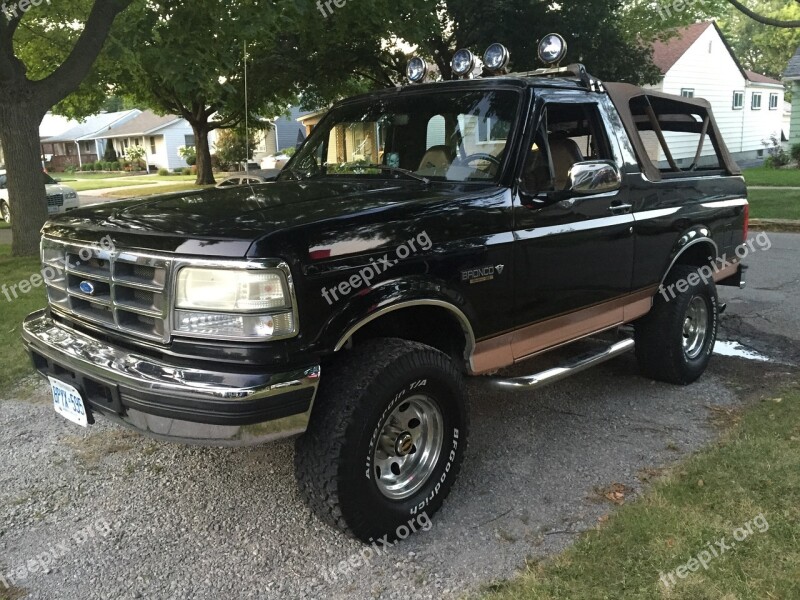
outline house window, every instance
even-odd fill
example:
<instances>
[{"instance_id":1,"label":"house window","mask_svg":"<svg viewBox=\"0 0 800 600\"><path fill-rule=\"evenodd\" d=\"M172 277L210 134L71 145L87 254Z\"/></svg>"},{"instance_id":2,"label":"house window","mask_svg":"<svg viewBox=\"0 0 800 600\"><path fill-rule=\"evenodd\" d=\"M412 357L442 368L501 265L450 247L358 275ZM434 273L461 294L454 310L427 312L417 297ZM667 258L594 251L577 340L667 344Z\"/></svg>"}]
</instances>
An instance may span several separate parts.
<instances>
[{"instance_id":1,"label":"house window","mask_svg":"<svg viewBox=\"0 0 800 600\"><path fill-rule=\"evenodd\" d=\"M751 110L760 110L761 108L762 94L759 92L753 92L751 99Z\"/></svg>"},{"instance_id":2,"label":"house window","mask_svg":"<svg viewBox=\"0 0 800 600\"><path fill-rule=\"evenodd\" d=\"M157 150L156 145L156 140L155 136L151 136L150 139L150 146L151 154L156 154Z\"/></svg>"},{"instance_id":3,"label":"house window","mask_svg":"<svg viewBox=\"0 0 800 600\"><path fill-rule=\"evenodd\" d=\"M679 94L683 97L689 98L693 98L696 91L692 88L682 88L681 90L681 94Z\"/></svg>"},{"instance_id":4,"label":"house window","mask_svg":"<svg viewBox=\"0 0 800 600\"><path fill-rule=\"evenodd\" d=\"M185 135L185 145L187 148L196 146L195 137L194 135Z\"/></svg>"},{"instance_id":5,"label":"house window","mask_svg":"<svg viewBox=\"0 0 800 600\"><path fill-rule=\"evenodd\" d=\"M496 117L489 116L484 119L478 119L477 136L478 143L488 143L503 142L507 140L510 127L510 123L506 121L502 121Z\"/></svg>"},{"instance_id":6,"label":"house window","mask_svg":"<svg viewBox=\"0 0 800 600\"><path fill-rule=\"evenodd\" d=\"M779 95L776 93L771 93L769 99L769 110L777 110L778 106Z\"/></svg>"},{"instance_id":7,"label":"house window","mask_svg":"<svg viewBox=\"0 0 800 600\"><path fill-rule=\"evenodd\" d=\"M733 101L732 106L733 110L739 110L743 109L744 103L744 97L745 95L743 91L733 91Z\"/></svg>"}]
</instances>

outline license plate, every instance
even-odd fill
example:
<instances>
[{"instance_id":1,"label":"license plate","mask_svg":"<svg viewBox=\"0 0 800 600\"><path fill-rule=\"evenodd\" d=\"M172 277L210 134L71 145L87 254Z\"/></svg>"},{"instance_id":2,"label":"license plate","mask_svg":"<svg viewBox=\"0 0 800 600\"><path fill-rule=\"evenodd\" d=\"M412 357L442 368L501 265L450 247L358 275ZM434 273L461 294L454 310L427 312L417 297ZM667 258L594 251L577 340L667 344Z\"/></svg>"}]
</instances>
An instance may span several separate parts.
<instances>
[{"instance_id":1,"label":"license plate","mask_svg":"<svg viewBox=\"0 0 800 600\"><path fill-rule=\"evenodd\" d=\"M57 206L48 206L48 212L49 214L53 214L58 213L59 209L59 207Z\"/></svg>"},{"instance_id":2,"label":"license plate","mask_svg":"<svg viewBox=\"0 0 800 600\"><path fill-rule=\"evenodd\" d=\"M88 418L84 402L78 390L72 386L51 377L49 379L51 385L55 411L62 416L71 421L84 427L88 427Z\"/></svg>"}]
</instances>

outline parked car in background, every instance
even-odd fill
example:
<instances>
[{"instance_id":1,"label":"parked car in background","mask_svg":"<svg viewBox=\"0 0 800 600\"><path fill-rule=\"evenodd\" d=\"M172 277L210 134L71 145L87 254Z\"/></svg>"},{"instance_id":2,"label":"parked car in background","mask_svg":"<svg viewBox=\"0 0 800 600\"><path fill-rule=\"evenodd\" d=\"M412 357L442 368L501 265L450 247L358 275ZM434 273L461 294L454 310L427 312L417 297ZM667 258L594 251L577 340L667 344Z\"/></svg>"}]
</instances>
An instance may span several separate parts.
<instances>
[{"instance_id":1,"label":"parked car in background","mask_svg":"<svg viewBox=\"0 0 800 600\"><path fill-rule=\"evenodd\" d=\"M47 194L48 208L49 214L55 214L62 213L79 207L77 192L73 189L60 183L45 172L43 172L44 182ZM0 170L0 218L7 223L11 223L12 202L9 198L8 192L6 170Z\"/></svg>"},{"instance_id":2,"label":"parked car in background","mask_svg":"<svg viewBox=\"0 0 800 600\"><path fill-rule=\"evenodd\" d=\"M246 185L259 184L275 180L281 169L263 169L261 170L242 172L233 174L219 182L216 186L218 188L225 188Z\"/></svg>"},{"instance_id":3,"label":"parked car in background","mask_svg":"<svg viewBox=\"0 0 800 600\"><path fill-rule=\"evenodd\" d=\"M262 169L281 169L287 164L291 157L288 155L282 153L277 155L268 156L262 159L260 165Z\"/></svg>"}]
</instances>

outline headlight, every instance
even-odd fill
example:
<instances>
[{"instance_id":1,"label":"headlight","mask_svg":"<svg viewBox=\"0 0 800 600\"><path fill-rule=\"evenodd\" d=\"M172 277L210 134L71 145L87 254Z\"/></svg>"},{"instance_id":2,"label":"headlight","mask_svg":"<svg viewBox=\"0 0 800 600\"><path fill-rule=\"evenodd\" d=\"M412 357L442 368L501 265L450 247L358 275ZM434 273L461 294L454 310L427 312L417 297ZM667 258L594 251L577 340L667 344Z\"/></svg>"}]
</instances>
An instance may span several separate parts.
<instances>
[{"instance_id":1,"label":"headlight","mask_svg":"<svg viewBox=\"0 0 800 600\"><path fill-rule=\"evenodd\" d=\"M231 312L254 312L289 307L290 302L284 275L281 271L259 270L237 270L194 268L184 268L179 272L176 302L176 308L197 309Z\"/></svg>"},{"instance_id":2,"label":"headlight","mask_svg":"<svg viewBox=\"0 0 800 600\"><path fill-rule=\"evenodd\" d=\"M407 64L406 74L410 82L415 83L421 82L427 74L428 69L426 61L420 57L413 57Z\"/></svg>"},{"instance_id":3,"label":"headlight","mask_svg":"<svg viewBox=\"0 0 800 600\"><path fill-rule=\"evenodd\" d=\"M65 193L65 199L70 200L77 199L77 193L73 191L71 191Z\"/></svg>"},{"instance_id":4,"label":"headlight","mask_svg":"<svg viewBox=\"0 0 800 600\"><path fill-rule=\"evenodd\" d=\"M178 271L174 319L174 330L178 333L200 336L255 340L290 336L297 332L291 297L285 272L278 269L226 269L186 267Z\"/></svg>"}]
</instances>

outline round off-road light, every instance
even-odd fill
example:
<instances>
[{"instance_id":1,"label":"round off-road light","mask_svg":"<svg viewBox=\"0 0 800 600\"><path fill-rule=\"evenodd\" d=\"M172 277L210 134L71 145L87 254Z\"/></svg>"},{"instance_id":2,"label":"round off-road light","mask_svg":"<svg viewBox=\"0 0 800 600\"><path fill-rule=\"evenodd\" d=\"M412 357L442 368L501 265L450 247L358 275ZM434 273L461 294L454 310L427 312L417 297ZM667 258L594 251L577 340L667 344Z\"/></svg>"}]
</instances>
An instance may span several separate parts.
<instances>
[{"instance_id":1,"label":"round off-road light","mask_svg":"<svg viewBox=\"0 0 800 600\"><path fill-rule=\"evenodd\" d=\"M461 77L465 76L471 72L475 66L475 56L469 49L459 49L453 56L451 63L451 71L457 76Z\"/></svg>"},{"instance_id":2,"label":"round off-road light","mask_svg":"<svg viewBox=\"0 0 800 600\"><path fill-rule=\"evenodd\" d=\"M493 43L488 47L483 56L483 62L486 69L494 73L500 72L507 66L510 56L509 52L506 47L499 43Z\"/></svg>"},{"instance_id":3,"label":"round off-road light","mask_svg":"<svg viewBox=\"0 0 800 600\"><path fill-rule=\"evenodd\" d=\"M422 57L415 56L407 64L406 74L409 81L413 83L419 83L427 76L428 68L426 61Z\"/></svg>"},{"instance_id":4,"label":"round off-road light","mask_svg":"<svg viewBox=\"0 0 800 600\"><path fill-rule=\"evenodd\" d=\"M551 33L542 38L538 45L538 56L542 62L549 65L559 63L565 56L567 52L567 44L564 38L558 34Z\"/></svg>"}]
</instances>

